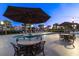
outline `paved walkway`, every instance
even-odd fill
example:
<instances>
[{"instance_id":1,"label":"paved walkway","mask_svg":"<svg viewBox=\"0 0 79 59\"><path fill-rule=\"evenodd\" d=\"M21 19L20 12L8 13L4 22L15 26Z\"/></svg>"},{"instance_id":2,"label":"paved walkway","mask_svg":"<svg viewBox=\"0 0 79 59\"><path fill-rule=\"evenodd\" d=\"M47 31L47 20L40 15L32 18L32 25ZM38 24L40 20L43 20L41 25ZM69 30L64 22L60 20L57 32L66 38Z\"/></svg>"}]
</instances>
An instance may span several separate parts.
<instances>
[{"instance_id":1,"label":"paved walkway","mask_svg":"<svg viewBox=\"0 0 79 59\"><path fill-rule=\"evenodd\" d=\"M79 40L78 35L75 42L75 46L74 50L72 46L65 47L64 44L64 42L60 41L59 36L58 34L53 34L51 35L45 35L44 34L43 39L46 40L45 49L45 55L48 56L79 56ZM9 43L11 42L15 42L15 39L11 37L16 36L14 35L6 35L2 36L4 35L0 36L0 56L13 56L14 52L14 50L11 44ZM41 53L39 56L42 55Z\"/></svg>"}]
</instances>

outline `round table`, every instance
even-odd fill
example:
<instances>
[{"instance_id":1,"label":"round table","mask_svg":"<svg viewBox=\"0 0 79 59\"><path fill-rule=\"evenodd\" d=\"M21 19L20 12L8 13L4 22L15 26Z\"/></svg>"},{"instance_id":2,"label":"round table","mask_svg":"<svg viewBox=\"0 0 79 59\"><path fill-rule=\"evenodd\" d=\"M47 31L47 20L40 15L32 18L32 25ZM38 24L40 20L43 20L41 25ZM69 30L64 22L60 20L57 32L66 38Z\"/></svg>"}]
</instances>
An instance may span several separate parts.
<instances>
[{"instance_id":1,"label":"round table","mask_svg":"<svg viewBox=\"0 0 79 59\"><path fill-rule=\"evenodd\" d=\"M30 34L32 35L18 35L13 37L16 38L16 41L20 41L18 40L21 39L25 40L26 38L30 40L33 38L37 38L38 40L39 36L41 41L42 39L42 35L34 35Z\"/></svg>"},{"instance_id":2,"label":"round table","mask_svg":"<svg viewBox=\"0 0 79 59\"><path fill-rule=\"evenodd\" d=\"M71 35L69 34L59 34L62 35Z\"/></svg>"},{"instance_id":3,"label":"round table","mask_svg":"<svg viewBox=\"0 0 79 59\"><path fill-rule=\"evenodd\" d=\"M25 36L24 37L24 38L28 38L30 41L31 39L37 37L35 38L42 37L42 35L27 35Z\"/></svg>"},{"instance_id":4,"label":"round table","mask_svg":"<svg viewBox=\"0 0 79 59\"><path fill-rule=\"evenodd\" d=\"M60 36L63 36L63 41L64 41L68 40L71 34L60 34Z\"/></svg>"},{"instance_id":5,"label":"round table","mask_svg":"<svg viewBox=\"0 0 79 59\"><path fill-rule=\"evenodd\" d=\"M24 40L22 41L18 41L17 44L24 45L33 45L39 43L41 41L30 41Z\"/></svg>"}]
</instances>

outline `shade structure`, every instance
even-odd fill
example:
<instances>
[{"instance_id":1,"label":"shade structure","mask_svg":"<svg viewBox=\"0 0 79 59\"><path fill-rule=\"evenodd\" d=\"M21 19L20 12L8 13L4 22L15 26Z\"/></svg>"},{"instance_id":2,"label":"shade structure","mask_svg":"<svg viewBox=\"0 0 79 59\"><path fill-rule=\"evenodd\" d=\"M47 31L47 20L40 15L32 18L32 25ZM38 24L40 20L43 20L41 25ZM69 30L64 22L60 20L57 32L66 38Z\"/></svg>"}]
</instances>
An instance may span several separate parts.
<instances>
[{"instance_id":1,"label":"shade structure","mask_svg":"<svg viewBox=\"0 0 79 59\"><path fill-rule=\"evenodd\" d=\"M31 24L42 23L47 21L50 17L49 15L44 12L41 8L32 8L22 7L8 6L7 10L5 11L4 16L14 21L19 22Z\"/></svg>"}]
</instances>

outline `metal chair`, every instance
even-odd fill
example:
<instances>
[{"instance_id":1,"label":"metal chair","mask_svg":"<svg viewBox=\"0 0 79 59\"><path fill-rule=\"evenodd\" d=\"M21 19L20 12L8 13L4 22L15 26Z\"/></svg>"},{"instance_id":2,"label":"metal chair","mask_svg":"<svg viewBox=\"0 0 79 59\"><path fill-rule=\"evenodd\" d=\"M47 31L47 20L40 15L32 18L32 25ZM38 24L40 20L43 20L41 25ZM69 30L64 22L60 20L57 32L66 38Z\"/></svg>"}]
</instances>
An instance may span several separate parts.
<instances>
[{"instance_id":1,"label":"metal chair","mask_svg":"<svg viewBox=\"0 0 79 59\"><path fill-rule=\"evenodd\" d=\"M67 41L67 45L72 45L75 49L74 41L70 39Z\"/></svg>"},{"instance_id":2,"label":"metal chair","mask_svg":"<svg viewBox=\"0 0 79 59\"><path fill-rule=\"evenodd\" d=\"M35 45L34 44L33 50L33 54L36 55L42 53L43 53L43 56L45 56L44 49L45 41L42 41L40 42Z\"/></svg>"},{"instance_id":3,"label":"metal chair","mask_svg":"<svg viewBox=\"0 0 79 59\"><path fill-rule=\"evenodd\" d=\"M64 40L64 35L60 35L62 34L58 35L60 36L60 40Z\"/></svg>"},{"instance_id":4,"label":"metal chair","mask_svg":"<svg viewBox=\"0 0 79 59\"><path fill-rule=\"evenodd\" d=\"M30 56L32 54L29 52L32 48L29 47L31 46L23 45L18 44L19 47L21 52L23 52L21 54L25 56ZM29 48L30 48L30 49L29 50Z\"/></svg>"},{"instance_id":5,"label":"metal chair","mask_svg":"<svg viewBox=\"0 0 79 59\"><path fill-rule=\"evenodd\" d=\"M69 39L66 40L67 44L68 45L72 45L75 49L74 40L76 39L75 35L71 35L70 34Z\"/></svg>"},{"instance_id":6,"label":"metal chair","mask_svg":"<svg viewBox=\"0 0 79 59\"><path fill-rule=\"evenodd\" d=\"M9 43L13 46L15 53L14 51L14 56L20 56L25 53L24 52L24 51L20 49L21 48L17 45L11 42Z\"/></svg>"}]
</instances>

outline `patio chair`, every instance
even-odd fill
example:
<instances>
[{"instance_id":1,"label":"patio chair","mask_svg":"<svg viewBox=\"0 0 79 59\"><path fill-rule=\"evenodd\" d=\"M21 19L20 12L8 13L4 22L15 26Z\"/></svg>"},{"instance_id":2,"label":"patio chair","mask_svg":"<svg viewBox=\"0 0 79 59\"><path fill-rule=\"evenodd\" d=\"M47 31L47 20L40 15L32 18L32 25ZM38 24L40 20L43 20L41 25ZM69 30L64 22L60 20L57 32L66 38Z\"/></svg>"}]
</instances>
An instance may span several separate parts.
<instances>
[{"instance_id":1,"label":"patio chair","mask_svg":"<svg viewBox=\"0 0 79 59\"><path fill-rule=\"evenodd\" d=\"M75 34L71 34L73 35L70 35L70 39L72 39L74 41L76 39Z\"/></svg>"},{"instance_id":2,"label":"patio chair","mask_svg":"<svg viewBox=\"0 0 79 59\"><path fill-rule=\"evenodd\" d=\"M14 56L20 56L25 53L24 52L24 51L21 50L19 46L11 42L9 43L13 46L15 53L14 51Z\"/></svg>"},{"instance_id":3,"label":"patio chair","mask_svg":"<svg viewBox=\"0 0 79 59\"><path fill-rule=\"evenodd\" d=\"M72 45L75 49L74 41L70 39L68 40L67 41L67 45Z\"/></svg>"},{"instance_id":4,"label":"patio chair","mask_svg":"<svg viewBox=\"0 0 79 59\"><path fill-rule=\"evenodd\" d=\"M60 40L64 40L64 35L58 35L60 36Z\"/></svg>"},{"instance_id":5,"label":"patio chair","mask_svg":"<svg viewBox=\"0 0 79 59\"><path fill-rule=\"evenodd\" d=\"M45 56L44 49L45 41L42 41L40 42L35 45L34 44L33 51L33 55L37 55L41 53L43 53L43 56Z\"/></svg>"},{"instance_id":6,"label":"patio chair","mask_svg":"<svg viewBox=\"0 0 79 59\"><path fill-rule=\"evenodd\" d=\"M31 51L32 47L31 46L23 45L18 44L18 45L20 49L20 51L23 51L22 55L25 56L31 56L32 54L33 53L28 51Z\"/></svg>"},{"instance_id":7,"label":"patio chair","mask_svg":"<svg viewBox=\"0 0 79 59\"><path fill-rule=\"evenodd\" d=\"M74 40L76 39L75 35L70 35L68 40L66 41L67 43L67 45L72 45L75 49Z\"/></svg>"}]
</instances>

